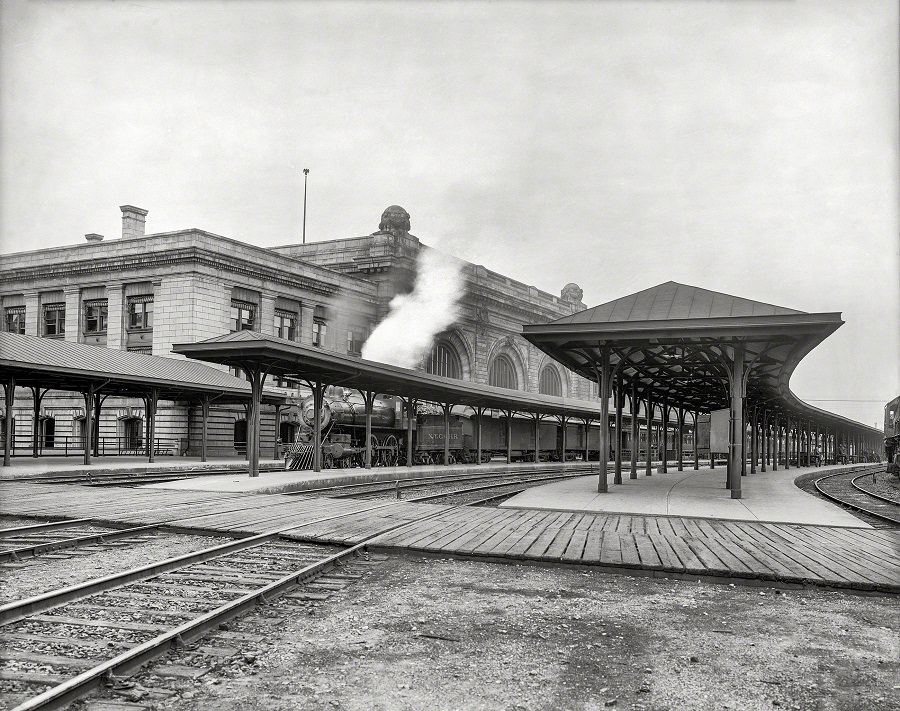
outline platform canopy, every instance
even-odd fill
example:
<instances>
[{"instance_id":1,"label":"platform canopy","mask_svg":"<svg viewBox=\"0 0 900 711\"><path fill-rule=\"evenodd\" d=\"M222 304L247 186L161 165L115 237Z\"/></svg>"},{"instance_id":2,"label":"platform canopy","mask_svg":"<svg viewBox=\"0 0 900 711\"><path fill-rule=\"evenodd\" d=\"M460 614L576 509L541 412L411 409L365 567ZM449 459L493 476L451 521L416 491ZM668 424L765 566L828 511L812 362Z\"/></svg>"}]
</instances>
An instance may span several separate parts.
<instances>
[{"instance_id":1,"label":"platform canopy","mask_svg":"<svg viewBox=\"0 0 900 711\"><path fill-rule=\"evenodd\" d=\"M789 389L789 379L800 360L842 324L840 313L809 313L767 304L670 281L545 324L523 326L523 336L537 347L582 376L599 382L609 395L610 381L619 377L637 390L639 397L653 397L653 401L699 413L728 408L742 412L744 406L765 408L768 413L825 427L849 430L871 437L879 431L803 403Z\"/></svg>"},{"instance_id":2,"label":"platform canopy","mask_svg":"<svg viewBox=\"0 0 900 711\"><path fill-rule=\"evenodd\" d=\"M266 374L306 381L322 383L424 401L511 411L594 419L600 416L599 403L511 390L443 377L324 350L274 336L247 330L233 333L191 344L175 344L173 351L195 359L219 363L246 369L264 368Z\"/></svg>"},{"instance_id":3,"label":"platform canopy","mask_svg":"<svg viewBox=\"0 0 900 711\"><path fill-rule=\"evenodd\" d=\"M158 398L163 400L194 399L209 394L219 403L242 403L250 400L251 388L247 382L228 373L198 362L179 358L161 357L54 339L0 332L0 377L5 384L12 376L16 386L80 392L91 386L104 394L137 397L145 397L152 388L156 390ZM286 396L276 392L264 392L263 401L269 403L283 403Z\"/></svg>"}]
</instances>

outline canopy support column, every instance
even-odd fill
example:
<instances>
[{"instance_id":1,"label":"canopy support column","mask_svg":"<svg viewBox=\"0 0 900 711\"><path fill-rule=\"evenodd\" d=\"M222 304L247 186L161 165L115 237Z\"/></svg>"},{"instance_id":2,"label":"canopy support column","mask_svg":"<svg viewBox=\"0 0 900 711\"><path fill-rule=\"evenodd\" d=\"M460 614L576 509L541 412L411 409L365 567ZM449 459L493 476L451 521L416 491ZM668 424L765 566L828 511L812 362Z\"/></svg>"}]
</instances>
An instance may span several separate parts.
<instances>
[{"instance_id":1,"label":"canopy support column","mask_svg":"<svg viewBox=\"0 0 900 711\"><path fill-rule=\"evenodd\" d=\"M694 457L693 468L695 470L699 470L699 439L698 434L699 410L695 410L693 413L693 445Z\"/></svg>"},{"instance_id":2,"label":"canopy support column","mask_svg":"<svg viewBox=\"0 0 900 711\"><path fill-rule=\"evenodd\" d=\"M676 441L677 456L678 458L677 471L684 471L683 462L683 447L684 425L685 416L683 407L679 407L677 413L677 429L678 437Z\"/></svg>"},{"instance_id":3,"label":"canopy support column","mask_svg":"<svg viewBox=\"0 0 900 711\"><path fill-rule=\"evenodd\" d=\"M507 445L506 450L506 458L507 464L511 464L512 442L512 417L513 411L506 411L506 439Z\"/></svg>"},{"instance_id":4,"label":"canopy support column","mask_svg":"<svg viewBox=\"0 0 900 711\"><path fill-rule=\"evenodd\" d=\"M11 463L11 454L14 434L13 425L13 412L15 393L15 377L10 374L5 385L5 407L4 430L4 447L3 466L9 467Z\"/></svg>"},{"instance_id":5,"label":"canopy support column","mask_svg":"<svg viewBox=\"0 0 900 711\"><path fill-rule=\"evenodd\" d=\"M561 461L564 465L566 461L567 435L567 426L568 418L566 415L562 415L560 419L561 425Z\"/></svg>"},{"instance_id":6,"label":"canopy support column","mask_svg":"<svg viewBox=\"0 0 900 711\"><path fill-rule=\"evenodd\" d=\"M652 395L648 392L646 400L646 410L645 414L646 424L646 458L645 475L649 477L652 476L652 439L653 417L655 406L652 399Z\"/></svg>"},{"instance_id":7,"label":"canopy support column","mask_svg":"<svg viewBox=\"0 0 900 711\"><path fill-rule=\"evenodd\" d=\"M767 462L769 454L769 444L770 446L769 434L768 411L764 407L762 415L762 438L761 442L762 446L761 467L761 472L764 473L767 471Z\"/></svg>"},{"instance_id":8,"label":"canopy support column","mask_svg":"<svg viewBox=\"0 0 900 711\"><path fill-rule=\"evenodd\" d=\"M583 420L584 424L584 461L587 462L589 461L589 428L591 420L587 418Z\"/></svg>"},{"instance_id":9,"label":"canopy support column","mask_svg":"<svg viewBox=\"0 0 900 711\"><path fill-rule=\"evenodd\" d=\"M636 380L633 380L631 384L630 406L631 414L630 424L631 448L631 462L630 479L637 479L637 464L640 440L639 435L638 414L640 405L637 394L637 387Z\"/></svg>"},{"instance_id":10,"label":"canopy support column","mask_svg":"<svg viewBox=\"0 0 900 711\"><path fill-rule=\"evenodd\" d=\"M444 443L443 462L444 466L450 466L450 413L452 409L452 404L448 403L442 403L444 430Z\"/></svg>"},{"instance_id":11,"label":"canopy support column","mask_svg":"<svg viewBox=\"0 0 900 711\"><path fill-rule=\"evenodd\" d=\"M407 431L406 446L407 450L406 463L407 467L413 467L413 426L415 415L415 398L409 397L404 400L407 413Z\"/></svg>"},{"instance_id":12,"label":"canopy support column","mask_svg":"<svg viewBox=\"0 0 900 711\"><path fill-rule=\"evenodd\" d=\"M93 418L91 414L95 395L95 385L92 381L83 393L85 405L84 436L83 440L84 450L83 464L87 465L91 465L91 457L93 434Z\"/></svg>"},{"instance_id":13,"label":"canopy support column","mask_svg":"<svg viewBox=\"0 0 900 711\"><path fill-rule=\"evenodd\" d=\"M374 400L376 396L375 391L364 391L363 393L365 404L365 445L364 466L367 470L372 468L372 460L373 456L372 447L372 416L374 405Z\"/></svg>"},{"instance_id":14,"label":"canopy support column","mask_svg":"<svg viewBox=\"0 0 900 711\"><path fill-rule=\"evenodd\" d=\"M476 417L476 464L480 465L482 458L482 418L485 408L481 407L475 407Z\"/></svg>"},{"instance_id":15,"label":"canopy support column","mask_svg":"<svg viewBox=\"0 0 900 711\"><path fill-rule=\"evenodd\" d=\"M753 406L751 414L751 450L750 454L751 458L750 474L754 474L757 472L758 442L759 431L758 424L758 416L757 407Z\"/></svg>"},{"instance_id":16,"label":"canopy support column","mask_svg":"<svg viewBox=\"0 0 900 711\"><path fill-rule=\"evenodd\" d=\"M607 471L607 465L609 457L609 401L611 385L610 347L604 344L601 348L601 360L600 367L595 370L598 378L599 390L599 397L601 402L600 431L600 443L598 489L599 494L608 492Z\"/></svg>"},{"instance_id":17,"label":"canopy support column","mask_svg":"<svg viewBox=\"0 0 900 711\"><path fill-rule=\"evenodd\" d=\"M151 388L149 396L147 397L148 425L149 429L148 440L148 449L149 453L148 458L149 463L155 463L155 453L156 415L158 400L158 388Z\"/></svg>"},{"instance_id":18,"label":"canopy support column","mask_svg":"<svg viewBox=\"0 0 900 711\"><path fill-rule=\"evenodd\" d=\"M44 389L42 394L40 386L32 386L33 402L34 407L33 416L33 449L32 458L38 458L39 454L41 432L40 431L40 407L43 398L49 390L49 388Z\"/></svg>"},{"instance_id":19,"label":"canopy support column","mask_svg":"<svg viewBox=\"0 0 900 711\"><path fill-rule=\"evenodd\" d=\"M322 414L324 402L324 387L323 383L317 381L312 386L314 412L313 443L313 472L320 472L322 467Z\"/></svg>"},{"instance_id":20,"label":"canopy support column","mask_svg":"<svg viewBox=\"0 0 900 711\"><path fill-rule=\"evenodd\" d=\"M662 411L661 442L660 447L662 464L661 469L662 473L667 473L668 447L667 449L668 439L668 422L669 408L667 398L664 398L662 402Z\"/></svg>"},{"instance_id":21,"label":"canopy support column","mask_svg":"<svg viewBox=\"0 0 900 711\"><path fill-rule=\"evenodd\" d=\"M540 414L536 413L534 415L534 461L535 463L539 462L540 440L540 424L541 418Z\"/></svg>"},{"instance_id":22,"label":"canopy support column","mask_svg":"<svg viewBox=\"0 0 900 711\"><path fill-rule=\"evenodd\" d=\"M201 462L206 462L208 455L208 427L210 400L209 395L204 394L201 399L202 426L201 439Z\"/></svg>"},{"instance_id":23,"label":"canopy support column","mask_svg":"<svg viewBox=\"0 0 900 711\"><path fill-rule=\"evenodd\" d=\"M622 430L623 393L622 392L622 379L621 374L617 372L615 382L615 444L614 467L614 484L622 485L622 449L624 440Z\"/></svg>"},{"instance_id":24,"label":"canopy support column","mask_svg":"<svg viewBox=\"0 0 900 711\"><path fill-rule=\"evenodd\" d=\"M274 431L273 444L273 460L280 460L280 455L279 446L281 431L281 413L283 405L280 402L275 405Z\"/></svg>"},{"instance_id":25,"label":"canopy support column","mask_svg":"<svg viewBox=\"0 0 900 711\"><path fill-rule=\"evenodd\" d=\"M744 459L744 453L743 449L745 428L744 427L743 410L748 371L745 365L744 352L744 346L741 342L734 346L733 360L729 363L729 377L732 417L732 426L730 430L728 481L732 499L741 499L741 463Z\"/></svg>"}]
</instances>

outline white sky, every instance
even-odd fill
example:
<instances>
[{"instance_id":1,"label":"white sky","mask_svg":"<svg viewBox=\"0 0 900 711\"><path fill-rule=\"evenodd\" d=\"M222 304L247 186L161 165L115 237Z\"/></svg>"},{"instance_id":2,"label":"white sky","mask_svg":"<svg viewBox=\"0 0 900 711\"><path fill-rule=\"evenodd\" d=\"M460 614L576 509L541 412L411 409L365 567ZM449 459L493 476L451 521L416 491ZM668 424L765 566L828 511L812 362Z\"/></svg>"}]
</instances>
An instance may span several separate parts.
<instances>
[{"instance_id":1,"label":"white sky","mask_svg":"<svg viewBox=\"0 0 900 711\"><path fill-rule=\"evenodd\" d=\"M120 235L120 203L146 207L151 233L195 227L263 246L301 241L303 167L309 167L308 241L355 236L374 232L384 206L399 203L411 213L413 231L423 242L556 294L570 280L582 286L589 307L670 280L811 312L842 311L845 324L799 365L790 387L807 402L869 424L881 423L883 403L900 393L900 229L898 222L898 21L896 0L662 0L643 2L278 2L246 1L27 2L3 0L0 11L0 252L79 243L86 232Z\"/></svg>"}]
</instances>

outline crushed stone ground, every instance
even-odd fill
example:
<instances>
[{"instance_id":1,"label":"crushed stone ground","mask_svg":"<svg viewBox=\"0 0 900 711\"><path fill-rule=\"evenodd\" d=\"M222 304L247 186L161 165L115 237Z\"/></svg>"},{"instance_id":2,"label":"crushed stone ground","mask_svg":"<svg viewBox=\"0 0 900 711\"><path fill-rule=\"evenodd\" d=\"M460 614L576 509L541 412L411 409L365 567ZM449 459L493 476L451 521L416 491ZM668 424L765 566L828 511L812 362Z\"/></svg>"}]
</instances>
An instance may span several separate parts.
<instances>
[{"instance_id":1,"label":"crushed stone ground","mask_svg":"<svg viewBox=\"0 0 900 711\"><path fill-rule=\"evenodd\" d=\"M234 643L231 655L207 657L200 647L227 643L210 639L173 652L117 690L109 689L76 707L87 710L99 701L130 700L154 709L236 711L327 709L367 710L538 709L756 710L761 709L883 711L900 708L900 605L897 598L815 590L783 590L616 575L589 568L510 565L414 556L395 556L360 571L364 577L321 603L280 600L229 624L229 631L263 635L263 641ZM161 664L179 664L207 670L196 679L167 677L154 671Z\"/></svg>"}]
</instances>

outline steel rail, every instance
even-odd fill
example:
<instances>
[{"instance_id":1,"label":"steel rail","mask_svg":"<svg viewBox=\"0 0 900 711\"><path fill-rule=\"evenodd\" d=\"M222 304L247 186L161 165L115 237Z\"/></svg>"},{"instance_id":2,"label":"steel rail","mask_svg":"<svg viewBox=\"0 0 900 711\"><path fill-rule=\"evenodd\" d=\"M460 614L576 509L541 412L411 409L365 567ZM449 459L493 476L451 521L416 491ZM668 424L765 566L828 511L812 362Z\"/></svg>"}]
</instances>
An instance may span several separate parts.
<instances>
[{"instance_id":1,"label":"steel rail","mask_svg":"<svg viewBox=\"0 0 900 711\"><path fill-rule=\"evenodd\" d=\"M827 475L814 480L814 484L817 491L823 496L848 508L853 509L882 520L895 524L900 524L900 517L892 517L872 510L834 494L828 492L824 490L820 483L833 478L844 475L845 476L855 472L838 472ZM872 474L870 470L858 476L866 476ZM863 492L868 496L873 496L868 492Z\"/></svg>"},{"instance_id":2,"label":"steel rail","mask_svg":"<svg viewBox=\"0 0 900 711\"><path fill-rule=\"evenodd\" d=\"M298 525L288 526L171 558L112 575L94 579L58 590L49 592L0 606L0 626L10 624L33 614L51 609L60 605L133 582L146 579L176 569L256 546L273 539L285 532L306 526L333 520L390 506L396 505L396 501L389 501L353 511L325 517Z\"/></svg>"},{"instance_id":3,"label":"steel rail","mask_svg":"<svg viewBox=\"0 0 900 711\"><path fill-rule=\"evenodd\" d=\"M91 525L93 519L87 518L81 518L79 519L69 519L61 521L38 524L12 528L0 529L0 538L14 537L26 533L30 533L47 531L80 525Z\"/></svg>"},{"instance_id":4,"label":"steel rail","mask_svg":"<svg viewBox=\"0 0 900 711\"><path fill-rule=\"evenodd\" d=\"M110 531L40 544L0 552L0 562L32 557L42 553L70 548L75 548L92 543L102 542L135 536L140 533L160 529L159 523L137 527Z\"/></svg>"},{"instance_id":5,"label":"steel rail","mask_svg":"<svg viewBox=\"0 0 900 711\"><path fill-rule=\"evenodd\" d=\"M870 475L869 473L864 473L851 479L851 483L854 488L871 497L879 499L887 503L900 507L900 501L870 491L855 483L859 480ZM881 469L871 472L872 477L873 476Z\"/></svg>"},{"instance_id":6,"label":"steel rail","mask_svg":"<svg viewBox=\"0 0 900 711\"><path fill-rule=\"evenodd\" d=\"M516 486L522 484L531 484L535 482L553 480L573 478L569 475L558 475L556 476L548 476L535 478L527 481L520 480L502 483L488 484L475 487L470 487L453 491L437 494L432 494L419 497L415 497L404 499L408 502L423 502L435 499L443 498L460 494L497 488L508 486ZM516 491L523 491L531 487L529 486L523 486Z\"/></svg>"},{"instance_id":7,"label":"steel rail","mask_svg":"<svg viewBox=\"0 0 900 711\"><path fill-rule=\"evenodd\" d=\"M443 475L364 482L346 484L287 492L283 492L283 495L292 496L333 491L342 491L370 487L373 493L383 490L391 490L396 488L396 484L400 482L401 488L414 488L423 484L484 479L502 476L525 476L532 473L539 473L558 469L558 467L543 467L532 471L525 471L482 473L476 473L465 475ZM570 472L569 476L583 476L593 474L593 468ZM352 497L353 493L335 495L329 498L343 498Z\"/></svg>"},{"instance_id":8,"label":"steel rail","mask_svg":"<svg viewBox=\"0 0 900 711\"><path fill-rule=\"evenodd\" d=\"M200 637L208 631L233 618L338 565L345 559L372 544L378 537L401 528L422 522L463 506L459 505L427 514L414 520L391 525L367 536L363 540L347 549L296 571L162 634L47 690L16 707L11 711L36 711L40 709L54 709L70 703L91 689L96 687L112 676L134 670L175 646L184 644ZM340 516L329 517L280 530L275 536L306 526L395 504L391 502Z\"/></svg>"}]
</instances>

